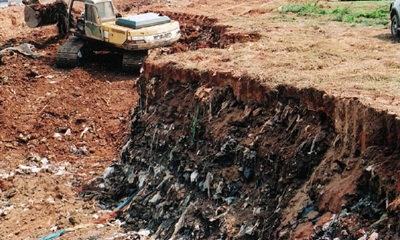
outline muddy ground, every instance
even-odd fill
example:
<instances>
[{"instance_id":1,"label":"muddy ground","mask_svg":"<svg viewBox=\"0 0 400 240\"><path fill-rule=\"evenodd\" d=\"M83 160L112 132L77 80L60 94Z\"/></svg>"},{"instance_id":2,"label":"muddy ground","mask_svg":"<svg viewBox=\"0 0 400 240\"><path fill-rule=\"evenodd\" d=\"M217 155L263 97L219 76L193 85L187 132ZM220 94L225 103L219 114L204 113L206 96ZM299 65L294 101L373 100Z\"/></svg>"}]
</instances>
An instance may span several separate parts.
<instances>
[{"instance_id":1,"label":"muddy ground","mask_svg":"<svg viewBox=\"0 0 400 240\"><path fill-rule=\"evenodd\" d=\"M65 39L58 38L55 25L31 30L23 22L22 7L0 8L0 49L25 43L33 44L38 58L31 58L12 52L2 56L0 67L0 190L0 230L2 239L34 239L67 229L61 239L330 239L337 237L344 239L399 239L399 119L399 92L397 52L391 50L397 43L391 39L387 28L357 26L306 19L288 20L279 18L280 2L238 1L204 1L141 1L140 11L152 10L161 12L181 22L182 39L171 47L151 51L141 74L122 73L117 56L108 54L99 55L75 69L58 69L55 65L55 53ZM123 14L137 12L137 2L114 1ZM134 199L122 210L111 216L110 212L131 195Z\"/></svg>"}]
</instances>

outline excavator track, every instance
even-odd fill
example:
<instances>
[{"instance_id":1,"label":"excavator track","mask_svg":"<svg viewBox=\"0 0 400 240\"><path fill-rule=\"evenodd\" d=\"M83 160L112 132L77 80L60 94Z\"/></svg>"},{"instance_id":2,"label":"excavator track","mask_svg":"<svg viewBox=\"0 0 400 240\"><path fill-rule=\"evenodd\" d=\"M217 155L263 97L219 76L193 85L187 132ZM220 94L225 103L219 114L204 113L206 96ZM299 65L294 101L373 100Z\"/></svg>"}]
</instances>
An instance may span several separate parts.
<instances>
[{"instance_id":1,"label":"excavator track","mask_svg":"<svg viewBox=\"0 0 400 240\"><path fill-rule=\"evenodd\" d=\"M128 72L136 71L140 69L143 63L144 62L148 52L147 51L139 51L127 52L123 53L122 66L122 70Z\"/></svg>"},{"instance_id":2,"label":"excavator track","mask_svg":"<svg viewBox=\"0 0 400 240\"><path fill-rule=\"evenodd\" d=\"M56 65L61 68L70 68L77 67L79 64L80 58L82 57L80 52L82 48L85 44L87 42L75 36L65 42L60 48L57 52L56 61Z\"/></svg>"}]
</instances>

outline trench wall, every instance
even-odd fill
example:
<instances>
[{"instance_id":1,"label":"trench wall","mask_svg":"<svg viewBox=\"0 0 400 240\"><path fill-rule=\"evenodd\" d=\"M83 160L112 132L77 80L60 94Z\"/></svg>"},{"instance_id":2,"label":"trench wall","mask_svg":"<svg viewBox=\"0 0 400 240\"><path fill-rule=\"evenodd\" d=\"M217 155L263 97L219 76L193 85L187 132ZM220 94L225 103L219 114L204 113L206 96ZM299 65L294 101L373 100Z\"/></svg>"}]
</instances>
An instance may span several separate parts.
<instances>
[{"instance_id":1,"label":"trench wall","mask_svg":"<svg viewBox=\"0 0 400 240\"><path fill-rule=\"evenodd\" d=\"M191 71L177 68L171 64L167 64L162 66L157 66L150 64L146 64L143 76L147 79L154 77L158 77L167 81L174 81L184 83L199 83L203 85L216 86L231 86L235 95L239 101L257 103L266 106L270 105L282 98L294 98L307 105L309 110L324 112L327 116L333 120L336 132L338 136L334 143L341 146L337 150L341 157L357 157L366 150L369 146L379 146L387 148L391 150L398 150L400 143L400 120L395 116L383 111L378 111L370 107L366 106L357 98L347 98L339 99L329 95L322 91L310 88L302 89L298 89L290 86L280 85L273 89L261 84L255 80L243 77L235 77L228 73L216 73Z\"/></svg>"},{"instance_id":2,"label":"trench wall","mask_svg":"<svg viewBox=\"0 0 400 240\"><path fill-rule=\"evenodd\" d=\"M173 64L157 65L147 63L142 76L148 83L152 79L158 79L164 83L154 85L152 95L145 98L160 99L168 91L169 83L189 84L193 86L220 87L229 87L237 100L245 104L257 104L263 106L267 109L272 108L279 102L292 99L300 105L306 107L308 111L319 113L322 118L326 118L333 123L334 133L329 148L321 161L315 168L307 181L299 188L283 210L275 223L275 232L268 231L269 237L289 239L307 236L331 237L338 236L337 230L352 232L353 237L358 237L353 227L367 222L373 222L369 231L380 228L382 233L391 236L392 229L383 227L384 224L397 226L399 219L398 215L400 199L400 186L398 178L400 165L398 161L399 155L400 120L394 115L364 105L360 99L354 98L337 98L317 89L312 88L298 89L292 86L280 85L272 88L248 77L237 77L225 72L200 72L177 68ZM327 216L331 219L330 225L335 226L328 230L317 230L324 222L315 223L316 219L323 219ZM308 209L318 210L318 218L310 219L306 213ZM348 214L340 220L336 219L332 220L336 215L328 215L342 213L351 210L355 215ZM338 222L346 222L352 218L361 220L342 225ZM372 212L375 214L365 215L365 212Z\"/></svg>"}]
</instances>

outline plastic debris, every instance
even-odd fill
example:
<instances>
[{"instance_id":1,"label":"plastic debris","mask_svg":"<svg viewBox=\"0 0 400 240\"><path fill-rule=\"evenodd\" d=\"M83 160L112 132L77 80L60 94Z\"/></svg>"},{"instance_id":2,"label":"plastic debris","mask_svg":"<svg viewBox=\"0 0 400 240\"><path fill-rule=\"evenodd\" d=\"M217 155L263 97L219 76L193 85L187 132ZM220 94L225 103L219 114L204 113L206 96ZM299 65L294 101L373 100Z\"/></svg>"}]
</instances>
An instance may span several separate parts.
<instances>
[{"instance_id":1,"label":"plastic debris","mask_svg":"<svg viewBox=\"0 0 400 240\"><path fill-rule=\"evenodd\" d=\"M68 232L66 230L62 230L62 231L57 232L46 237L40 239L43 240L51 240L61 236L66 233Z\"/></svg>"},{"instance_id":2,"label":"plastic debris","mask_svg":"<svg viewBox=\"0 0 400 240\"><path fill-rule=\"evenodd\" d=\"M378 240L379 238L379 234L377 232L373 232L369 237L368 240Z\"/></svg>"},{"instance_id":3,"label":"plastic debris","mask_svg":"<svg viewBox=\"0 0 400 240\"><path fill-rule=\"evenodd\" d=\"M51 234L46 237L40 239L43 240L49 240L54 239L63 235L69 232L72 232L79 229L84 228L93 227L100 228L104 227L103 223L111 219L116 217L118 213L125 211L128 204L132 202L138 194L139 195L140 195L143 189L141 191L137 191L134 193L123 202L113 211L106 214L101 217L95 217L95 221L91 222L93 223L83 224L79 225L72 228L70 228Z\"/></svg>"},{"instance_id":4,"label":"plastic debris","mask_svg":"<svg viewBox=\"0 0 400 240\"><path fill-rule=\"evenodd\" d=\"M83 131L81 132L80 137L81 138L85 137L83 136L91 129L89 127L85 127Z\"/></svg>"},{"instance_id":5,"label":"plastic debris","mask_svg":"<svg viewBox=\"0 0 400 240\"><path fill-rule=\"evenodd\" d=\"M10 51L19 53L25 56L27 56L33 58L38 58L43 56L43 54L38 54L34 52L35 47L34 46L34 45L28 43L24 43L14 47L9 47L4 49L0 51L0 57L4 55L8 52L10 52Z\"/></svg>"},{"instance_id":6,"label":"plastic debris","mask_svg":"<svg viewBox=\"0 0 400 240\"><path fill-rule=\"evenodd\" d=\"M193 182L197 182L197 178L199 174L197 171L193 171L190 176L190 181Z\"/></svg>"},{"instance_id":7,"label":"plastic debris","mask_svg":"<svg viewBox=\"0 0 400 240\"><path fill-rule=\"evenodd\" d=\"M53 135L53 139L54 138L60 141L62 140L62 135L59 133L54 133Z\"/></svg>"}]
</instances>

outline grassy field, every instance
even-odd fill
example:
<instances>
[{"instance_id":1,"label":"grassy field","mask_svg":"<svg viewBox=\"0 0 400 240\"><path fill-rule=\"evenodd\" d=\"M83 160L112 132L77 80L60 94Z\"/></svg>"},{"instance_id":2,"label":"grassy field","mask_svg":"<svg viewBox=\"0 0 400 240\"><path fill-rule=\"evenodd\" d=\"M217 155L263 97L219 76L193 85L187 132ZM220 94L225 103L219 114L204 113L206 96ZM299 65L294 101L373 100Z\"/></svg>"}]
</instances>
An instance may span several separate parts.
<instances>
[{"instance_id":1,"label":"grassy field","mask_svg":"<svg viewBox=\"0 0 400 240\"><path fill-rule=\"evenodd\" d=\"M368 26L387 25L388 23L388 14L390 1L366 1L344 2L321 2L317 1L312 3L291 3L284 5L281 11L282 18L295 16L300 17L311 17L315 18L319 17L329 20L354 24L360 24Z\"/></svg>"}]
</instances>

